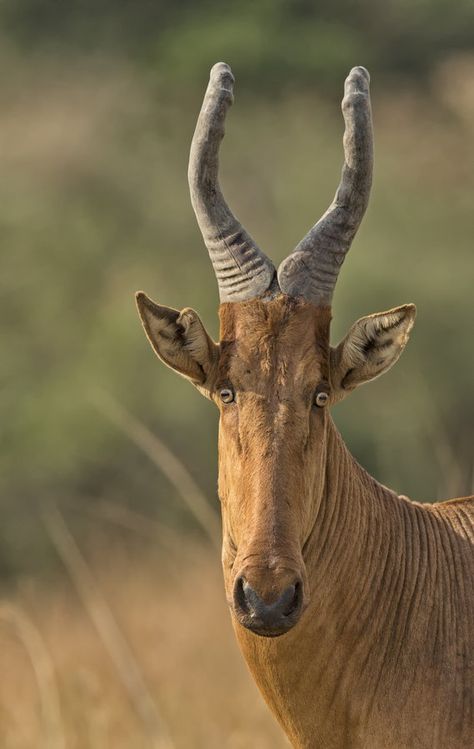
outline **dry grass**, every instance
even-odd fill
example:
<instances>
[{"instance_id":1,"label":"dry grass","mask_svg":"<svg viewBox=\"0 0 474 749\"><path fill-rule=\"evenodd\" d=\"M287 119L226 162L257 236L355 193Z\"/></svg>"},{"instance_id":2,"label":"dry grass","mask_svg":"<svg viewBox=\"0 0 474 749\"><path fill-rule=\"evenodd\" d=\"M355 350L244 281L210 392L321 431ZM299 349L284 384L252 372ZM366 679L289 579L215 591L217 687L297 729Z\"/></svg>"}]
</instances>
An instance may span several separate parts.
<instances>
[{"instance_id":1,"label":"dry grass","mask_svg":"<svg viewBox=\"0 0 474 749\"><path fill-rule=\"evenodd\" d=\"M108 546L102 546L96 539L85 552L85 557L120 629L129 644L148 689L165 723L175 748L275 749L287 746L252 682L236 646L226 606L219 565L214 552L193 541L177 537L173 551L160 552L160 539L150 545L142 539L136 544L122 536L115 540L107 529ZM86 609L78 598L70 580L65 577L48 585L30 580L22 583L11 597L13 603L28 615L51 658L60 695L60 710L67 749L147 749L154 745ZM0 746L4 749L34 749L50 746L42 712L42 696L35 681L30 655L11 628L0 628L0 648L2 667L0 686Z\"/></svg>"}]
</instances>

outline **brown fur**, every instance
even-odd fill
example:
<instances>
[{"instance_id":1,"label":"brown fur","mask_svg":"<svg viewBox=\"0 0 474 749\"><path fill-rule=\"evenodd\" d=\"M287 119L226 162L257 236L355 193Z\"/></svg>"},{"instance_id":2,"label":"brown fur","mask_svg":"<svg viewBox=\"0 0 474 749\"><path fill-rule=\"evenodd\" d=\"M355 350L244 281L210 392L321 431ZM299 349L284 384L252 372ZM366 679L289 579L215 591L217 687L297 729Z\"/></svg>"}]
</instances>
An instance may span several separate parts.
<instances>
[{"instance_id":1,"label":"brown fur","mask_svg":"<svg viewBox=\"0 0 474 749\"><path fill-rule=\"evenodd\" d=\"M377 483L350 456L330 417L329 409L314 406L314 394L321 388L330 394L329 406L359 384L380 375L396 361L408 338L415 312L411 304L358 321L337 349L329 346L330 309L280 296L273 300L220 305L221 339L208 364L199 363L207 379L198 386L220 406L219 485L223 519L223 564L226 590L239 643L255 680L294 747L301 749L471 749L474 744L474 501L473 497L430 506L414 503ZM266 600L275 600L297 574L303 582L304 604L302 616L291 630L278 638L262 638L242 626L235 611L232 594L236 577L243 575ZM233 387L235 402L222 403L220 389ZM159 338L152 343L159 356L162 343Z\"/></svg>"}]
</instances>

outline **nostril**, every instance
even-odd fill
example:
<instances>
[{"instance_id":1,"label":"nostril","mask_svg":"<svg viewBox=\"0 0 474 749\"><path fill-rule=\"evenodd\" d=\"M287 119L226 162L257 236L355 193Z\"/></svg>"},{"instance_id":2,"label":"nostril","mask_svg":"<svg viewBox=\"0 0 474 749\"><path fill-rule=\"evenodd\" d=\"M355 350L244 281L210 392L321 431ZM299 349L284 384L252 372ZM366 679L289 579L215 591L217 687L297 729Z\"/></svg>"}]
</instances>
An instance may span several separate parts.
<instances>
[{"instance_id":1,"label":"nostril","mask_svg":"<svg viewBox=\"0 0 474 749\"><path fill-rule=\"evenodd\" d=\"M301 583L298 582L288 588L284 595L288 600L288 604L284 606L283 611L283 616L287 617L294 613L299 607L301 598Z\"/></svg>"},{"instance_id":2,"label":"nostril","mask_svg":"<svg viewBox=\"0 0 474 749\"><path fill-rule=\"evenodd\" d=\"M268 609L267 605L260 595L255 591L244 577L238 579L237 590L237 601L243 611L253 617L259 616Z\"/></svg>"},{"instance_id":3,"label":"nostril","mask_svg":"<svg viewBox=\"0 0 474 749\"><path fill-rule=\"evenodd\" d=\"M246 591L249 587L247 582L244 577L240 576L236 581L235 586L235 601L238 606L244 613L249 614L249 608L246 593Z\"/></svg>"}]
</instances>

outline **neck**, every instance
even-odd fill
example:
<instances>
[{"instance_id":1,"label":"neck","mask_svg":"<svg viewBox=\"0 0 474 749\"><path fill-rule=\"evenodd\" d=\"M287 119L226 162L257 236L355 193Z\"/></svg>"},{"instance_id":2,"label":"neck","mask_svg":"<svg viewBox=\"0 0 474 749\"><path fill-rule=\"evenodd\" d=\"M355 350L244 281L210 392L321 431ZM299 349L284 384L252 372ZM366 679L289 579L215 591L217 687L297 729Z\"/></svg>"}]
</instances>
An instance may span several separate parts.
<instances>
[{"instance_id":1,"label":"neck","mask_svg":"<svg viewBox=\"0 0 474 749\"><path fill-rule=\"evenodd\" d=\"M310 603L298 624L288 634L273 640L259 638L236 624L236 632L246 660L265 698L295 747L363 747L353 737L363 735L363 726L377 724L380 693L389 690L394 709L405 706L418 674L413 671L419 653L432 640L431 627L441 627L436 610L413 624L413 612L424 611L422 599L429 585L433 592L433 572L420 552L424 539L429 547L432 543L423 524L430 525L430 514L419 505L407 501L380 484L362 469L350 454L331 420L328 426L328 452L325 482L318 513L303 552L310 586ZM427 556L438 553L434 544ZM403 685L399 685L402 667L404 671Z\"/></svg>"},{"instance_id":2,"label":"neck","mask_svg":"<svg viewBox=\"0 0 474 749\"><path fill-rule=\"evenodd\" d=\"M322 609L330 616L334 605L338 610L338 620L341 616L340 605L343 594L345 616L350 616L352 608L359 617L360 596L365 587L364 574L371 577L382 564L389 564L391 555L395 554L394 563L399 562L400 546L391 542L398 541L401 529L405 530L404 502L392 491L380 484L361 467L349 452L333 422L329 420L327 438L326 476L318 512L305 548L305 560L311 585L311 596L313 603L313 610ZM371 598L364 595L364 608ZM354 574L357 569L357 580Z\"/></svg>"}]
</instances>

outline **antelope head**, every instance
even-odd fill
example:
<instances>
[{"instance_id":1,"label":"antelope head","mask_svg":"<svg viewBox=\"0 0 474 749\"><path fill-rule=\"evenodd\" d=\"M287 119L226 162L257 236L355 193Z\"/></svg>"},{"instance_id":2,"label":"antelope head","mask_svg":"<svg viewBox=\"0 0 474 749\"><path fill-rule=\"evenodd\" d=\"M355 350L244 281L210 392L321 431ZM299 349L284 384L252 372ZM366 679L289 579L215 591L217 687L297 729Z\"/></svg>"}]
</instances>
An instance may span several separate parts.
<instances>
[{"instance_id":1,"label":"antelope head","mask_svg":"<svg viewBox=\"0 0 474 749\"><path fill-rule=\"evenodd\" d=\"M223 522L223 564L227 598L236 623L262 636L279 636L290 630L299 620L310 598L306 567L306 545L315 527L327 480L329 408L360 384L379 376L394 364L406 344L415 317L414 305L406 305L359 319L336 348L329 345L331 302L339 270L366 210L371 185L373 153L368 71L361 67L353 68L346 81L342 109L345 122L344 163L340 185L328 210L276 270L229 209L218 184L218 155L226 113L233 100L233 74L224 62L213 67L191 147L189 177L192 204L216 275L220 294L220 343L212 341L195 311L187 308L180 311L153 303L142 291L137 294L137 306L147 336L158 358L194 384L200 392L215 402L220 412L219 437L219 490Z\"/></svg>"}]
</instances>

